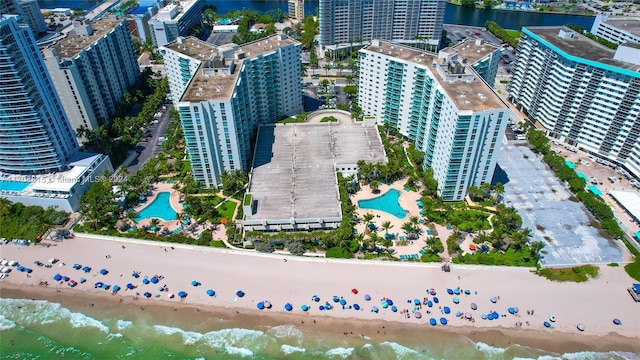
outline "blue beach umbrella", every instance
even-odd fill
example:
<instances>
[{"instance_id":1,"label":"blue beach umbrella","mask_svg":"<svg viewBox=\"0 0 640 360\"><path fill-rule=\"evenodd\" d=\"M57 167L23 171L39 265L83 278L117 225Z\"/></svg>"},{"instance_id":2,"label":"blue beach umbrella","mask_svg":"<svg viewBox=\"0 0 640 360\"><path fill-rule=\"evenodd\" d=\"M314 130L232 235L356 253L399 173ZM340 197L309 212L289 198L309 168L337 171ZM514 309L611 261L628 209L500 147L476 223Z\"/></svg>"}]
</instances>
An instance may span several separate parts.
<instances>
[{"instance_id":1,"label":"blue beach umbrella","mask_svg":"<svg viewBox=\"0 0 640 360\"><path fill-rule=\"evenodd\" d=\"M435 318L430 318L429 323L431 324L429 325L436 326L437 324L437 322Z\"/></svg>"},{"instance_id":2,"label":"blue beach umbrella","mask_svg":"<svg viewBox=\"0 0 640 360\"><path fill-rule=\"evenodd\" d=\"M369 294L365 294L364 299L366 300L364 301L369 301L371 300L371 296Z\"/></svg>"},{"instance_id":3,"label":"blue beach umbrella","mask_svg":"<svg viewBox=\"0 0 640 360\"><path fill-rule=\"evenodd\" d=\"M198 281L194 280L191 282L191 285L195 287L195 286L199 286L200 284Z\"/></svg>"},{"instance_id":4,"label":"blue beach umbrella","mask_svg":"<svg viewBox=\"0 0 640 360\"><path fill-rule=\"evenodd\" d=\"M481 318L484 320L488 319L488 315L486 314L481 314Z\"/></svg>"},{"instance_id":5,"label":"blue beach umbrella","mask_svg":"<svg viewBox=\"0 0 640 360\"><path fill-rule=\"evenodd\" d=\"M80 277L79 282L82 283L86 282L86 279L85 278L81 278Z\"/></svg>"},{"instance_id":6,"label":"blue beach umbrella","mask_svg":"<svg viewBox=\"0 0 640 360\"><path fill-rule=\"evenodd\" d=\"M137 278L141 277L140 276L138 273L134 272L132 273L132 277Z\"/></svg>"},{"instance_id":7,"label":"blue beach umbrella","mask_svg":"<svg viewBox=\"0 0 640 360\"><path fill-rule=\"evenodd\" d=\"M70 280L71 279L67 276L63 276L63 279L65 282Z\"/></svg>"},{"instance_id":8,"label":"blue beach umbrella","mask_svg":"<svg viewBox=\"0 0 640 360\"><path fill-rule=\"evenodd\" d=\"M236 291L236 295L241 298L244 297L245 293L241 290L237 290L239 291Z\"/></svg>"},{"instance_id":9,"label":"blue beach umbrella","mask_svg":"<svg viewBox=\"0 0 640 360\"><path fill-rule=\"evenodd\" d=\"M446 306L443 308L443 312L446 314L449 314L450 312L450 308Z\"/></svg>"},{"instance_id":10,"label":"blue beach umbrella","mask_svg":"<svg viewBox=\"0 0 640 360\"><path fill-rule=\"evenodd\" d=\"M513 307L509 307L508 310L509 313L511 314L515 314L515 309Z\"/></svg>"},{"instance_id":11,"label":"blue beach umbrella","mask_svg":"<svg viewBox=\"0 0 640 360\"><path fill-rule=\"evenodd\" d=\"M439 299L437 297L433 297L433 302L437 304L438 302L439 304Z\"/></svg>"},{"instance_id":12,"label":"blue beach umbrella","mask_svg":"<svg viewBox=\"0 0 640 360\"><path fill-rule=\"evenodd\" d=\"M319 310L323 311L324 309L325 311L325 307L322 305L320 305L319 308Z\"/></svg>"},{"instance_id":13,"label":"blue beach umbrella","mask_svg":"<svg viewBox=\"0 0 640 360\"><path fill-rule=\"evenodd\" d=\"M459 299L456 297L453 298L453 303L455 304L459 304Z\"/></svg>"},{"instance_id":14,"label":"blue beach umbrella","mask_svg":"<svg viewBox=\"0 0 640 360\"><path fill-rule=\"evenodd\" d=\"M103 284L102 287L102 289L107 290L109 290L110 286L109 284Z\"/></svg>"},{"instance_id":15,"label":"blue beach umbrella","mask_svg":"<svg viewBox=\"0 0 640 360\"><path fill-rule=\"evenodd\" d=\"M452 289L448 288L446 289L448 290L446 290L449 295L453 295L454 293L454 291Z\"/></svg>"},{"instance_id":16,"label":"blue beach umbrella","mask_svg":"<svg viewBox=\"0 0 640 360\"><path fill-rule=\"evenodd\" d=\"M257 303L257 307L259 310L263 310L265 307L263 302L259 302Z\"/></svg>"},{"instance_id":17,"label":"blue beach umbrella","mask_svg":"<svg viewBox=\"0 0 640 360\"><path fill-rule=\"evenodd\" d=\"M490 301L493 303L496 303L497 302L497 298L496 297L492 297L491 299L490 297Z\"/></svg>"},{"instance_id":18,"label":"blue beach umbrella","mask_svg":"<svg viewBox=\"0 0 640 360\"><path fill-rule=\"evenodd\" d=\"M208 296L213 296L215 295L215 291L211 289L208 289L206 292Z\"/></svg>"},{"instance_id":19,"label":"blue beach umbrella","mask_svg":"<svg viewBox=\"0 0 640 360\"><path fill-rule=\"evenodd\" d=\"M306 312L307 311L309 310L309 306L308 306L305 304L304 304L301 306L301 310Z\"/></svg>"},{"instance_id":20,"label":"blue beach umbrella","mask_svg":"<svg viewBox=\"0 0 640 360\"><path fill-rule=\"evenodd\" d=\"M104 284L101 282L97 282L94 284L94 288L101 288Z\"/></svg>"},{"instance_id":21,"label":"blue beach umbrella","mask_svg":"<svg viewBox=\"0 0 640 360\"><path fill-rule=\"evenodd\" d=\"M393 312L397 312L397 308L394 304L392 307L391 305L391 309Z\"/></svg>"},{"instance_id":22,"label":"blue beach umbrella","mask_svg":"<svg viewBox=\"0 0 640 360\"><path fill-rule=\"evenodd\" d=\"M83 272L87 273L91 271L91 267L87 266L84 266L82 269Z\"/></svg>"},{"instance_id":23,"label":"blue beach umbrella","mask_svg":"<svg viewBox=\"0 0 640 360\"><path fill-rule=\"evenodd\" d=\"M149 284L150 282L148 278L146 276L144 279L143 277L142 283L145 285Z\"/></svg>"},{"instance_id":24,"label":"blue beach umbrella","mask_svg":"<svg viewBox=\"0 0 640 360\"><path fill-rule=\"evenodd\" d=\"M440 323L443 325L447 325L447 319L443 317L440 318Z\"/></svg>"},{"instance_id":25,"label":"blue beach umbrella","mask_svg":"<svg viewBox=\"0 0 640 360\"><path fill-rule=\"evenodd\" d=\"M187 293L183 291L179 291L181 292L178 292L178 296L181 298L185 298L187 295Z\"/></svg>"},{"instance_id":26,"label":"blue beach umbrella","mask_svg":"<svg viewBox=\"0 0 640 360\"><path fill-rule=\"evenodd\" d=\"M72 265L72 268L77 270L80 269L81 269L81 265L76 263Z\"/></svg>"},{"instance_id":27,"label":"blue beach umbrella","mask_svg":"<svg viewBox=\"0 0 640 360\"><path fill-rule=\"evenodd\" d=\"M118 285L114 285L112 289L113 289L114 292L117 292L122 288Z\"/></svg>"},{"instance_id":28,"label":"blue beach umbrella","mask_svg":"<svg viewBox=\"0 0 640 360\"><path fill-rule=\"evenodd\" d=\"M360 306L358 304L354 304L353 307L355 310L360 310Z\"/></svg>"},{"instance_id":29,"label":"blue beach umbrella","mask_svg":"<svg viewBox=\"0 0 640 360\"><path fill-rule=\"evenodd\" d=\"M544 320L543 324L546 328L550 328L551 326L551 324L549 322L545 321Z\"/></svg>"},{"instance_id":30,"label":"blue beach umbrella","mask_svg":"<svg viewBox=\"0 0 640 360\"><path fill-rule=\"evenodd\" d=\"M146 298L149 298L153 295L149 292L145 292L144 295Z\"/></svg>"},{"instance_id":31,"label":"blue beach umbrella","mask_svg":"<svg viewBox=\"0 0 640 360\"><path fill-rule=\"evenodd\" d=\"M315 295L313 295L312 300L315 302L319 302L320 300L319 296Z\"/></svg>"},{"instance_id":32,"label":"blue beach umbrella","mask_svg":"<svg viewBox=\"0 0 640 360\"><path fill-rule=\"evenodd\" d=\"M30 268L25 268L24 272L25 271L27 273L32 273L33 270Z\"/></svg>"},{"instance_id":33,"label":"blue beach umbrella","mask_svg":"<svg viewBox=\"0 0 640 360\"><path fill-rule=\"evenodd\" d=\"M290 303L286 303L284 306L284 309L287 311L291 311L293 308L291 304Z\"/></svg>"},{"instance_id":34,"label":"blue beach umbrella","mask_svg":"<svg viewBox=\"0 0 640 360\"><path fill-rule=\"evenodd\" d=\"M427 306L431 308L433 306L433 302L430 300L427 301Z\"/></svg>"},{"instance_id":35,"label":"blue beach umbrella","mask_svg":"<svg viewBox=\"0 0 640 360\"><path fill-rule=\"evenodd\" d=\"M415 298L413 302L414 302L415 305L420 305L420 303L421 303L419 299Z\"/></svg>"},{"instance_id":36,"label":"blue beach umbrella","mask_svg":"<svg viewBox=\"0 0 640 360\"><path fill-rule=\"evenodd\" d=\"M160 281L159 280L158 277L154 276L150 279L150 281L151 283L156 284Z\"/></svg>"},{"instance_id":37,"label":"blue beach umbrella","mask_svg":"<svg viewBox=\"0 0 640 360\"><path fill-rule=\"evenodd\" d=\"M337 296L333 296L332 300L334 301L332 302L336 302L336 303L340 301L340 298Z\"/></svg>"},{"instance_id":38,"label":"blue beach umbrella","mask_svg":"<svg viewBox=\"0 0 640 360\"><path fill-rule=\"evenodd\" d=\"M382 302L381 304L382 308L386 309L389 306L387 302Z\"/></svg>"},{"instance_id":39,"label":"blue beach umbrella","mask_svg":"<svg viewBox=\"0 0 640 360\"><path fill-rule=\"evenodd\" d=\"M393 305L393 301L391 299L387 299L386 301L388 305Z\"/></svg>"},{"instance_id":40,"label":"blue beach umbrella","mask_svg":"<svg viewBox=\"0 0 640 360\"><path fill-rule=\"evenodd\" d=\"M100 274L105 275L107 275L109 271L108 270L103 268L103 269L100 270Z\"/></svg>"},{"instance_id":41,"label":"blue beach umbrella","mask_svg":"<svg viewBox=\"0 0 640 360\"><path fill-rule=\"evenodd\" d=\"M460 290L459 288L455 288L453 291L455 295L460 295Z\"/></svg>"},{"instance_id":42,"label":"blue beach umbrella","mask_svg":"<svg viewBox=\"0 0 640 360\"><path fill-rule=\"evenodd\" d=\"M614 318L613 321L614 324L617 325L621 325L622 323L620 319L616 318Z\"/></svg>"},{"instance_id":43,"label":"blue beach umbrella","mask_svg":"<svg viewBox=\"0 0 640 360\"><path fill-rule=\"evenodd\" d=\"M346 305L346 300L344 299L340 299L339 302L341 305Z\"/></svg>"},{"instance_id":44,"label":"blue beach umbrella","mask_svg":"<svg viewBox=\"0 0 640 360\"><path fill-rule=\"evenodd\" d=\"M135 287L132 283L128 283L126 286L128 290L129 289L131 290L135 288Z\"/></svg>"},{"instance_id":45,"label":"blue beach umbrella","mask_svg":"<svg viewBox=\"0 0 640 360\"><path fill-rule=\"evenodd\" d=\"M465 295L470 295L471 293L472 292L468 289L467 289L465 290L464 291Z\"/></svg>"},{"instance_id":46,"label":"blue beach umbrella","mask_svg":"<svg viewBox=\"0 0 640 360\"><path fill-rule=\"evenodd\" d=\"M55 274L53 277L53 278L55 281L59 281L62 280L62 276L59 274Z\"/></svg>"},{"instance_id":47,"label":"blue beach umbrella","mask_svg":"<svg viewBox=\"0 0 640 360\"><path fill-rule=\"evenodd\" d=\"M371 311L375 313L378 313L379 310L377 306L373 306Z\"/></svg>"},{"instance_id":48,"label":"blue beach umbrella","mask_svg":"<svg viewBox=\"0 0 640 360\"><path fill-rule=\"evenodd\" d=\"M462 312L458 310L459 311L456 311L455 315L456 317L460 317L462 314Z\"/></svg>"}]
</instances>

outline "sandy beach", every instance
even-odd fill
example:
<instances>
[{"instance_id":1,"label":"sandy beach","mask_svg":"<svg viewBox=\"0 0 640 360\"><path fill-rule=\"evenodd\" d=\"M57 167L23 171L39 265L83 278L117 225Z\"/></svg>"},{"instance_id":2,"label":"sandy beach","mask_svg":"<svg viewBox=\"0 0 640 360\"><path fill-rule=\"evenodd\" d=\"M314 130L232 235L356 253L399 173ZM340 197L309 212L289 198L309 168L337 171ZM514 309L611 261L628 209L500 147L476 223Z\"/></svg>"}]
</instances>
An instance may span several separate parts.
<instances>
[{"instance_id":1,"label":"sandy beach","mask_svg":"<svg viewBox=\"0 0 640 360\"><path fill-rule=\"evenodd\" d=\"M558 347L579 350L619 350L640 352L640 308L627 293L626 289L632 281L621 267L601 267L600 278L584 283L553 283L522 268L467 266L453 266L451 273L443 273L437 264L392 263L318 259L277 256L186 246L135 240L109 239L105 237L80 235L53 246L18 247L4 244L0 249L0 257L18 262L34 270L29 276L14 269L8 278L0 280L1 297L32 298L63 302L73 298L75 302L107 302L134 311L147 307L174 308L220 312L231 316L242 315L290 320L295 323L309 319L324 319L338 323L361 324L371 332L381 323L403 328L431 329L429 318L447 317L448 326L439 325L433 329L483 336L497 332L522 344L544 348ZM422 319L416 319L408 300L427 297L434 300L425 290L435 288L439 302L432 307L421 306ZM126 288L127 282L138 286L133 290L120 290L115 296L109 291L93 288L97 281ZM76 280L83 277L88 281L73 288L52 279L56 272ZM399 312L383 309L377 314L370 311L373 305L380 307L382 298L392 298ZM446 288L470 289L470 295L459 295L459 304L455 305ZM359 304L362 310L344 309L332 300L333 296L344 297L348 305ZM158 275L165 277L157 284L142 285L141 279ZM60 261L49 269L32 264L37 260L46 263L50 257ZM493 310L504 316L492 321L481 319L481 315ZM457 310L471 313L476 321L472 322L454 316ZM256 303L269 300L274 306L269 310L257 310ZM167 293L188 292L185 299L169 299ZM72 268L74 263L93 268L88 274ZM552 314L556 319L551 329L545 328L543 324ZM515 316L507 312L508 307L517 307L521 310ZM318 310L327 301L335 307L331 310ZM451 307L451 315L442 315L440 307ZM283 308L288 301L294 309L288 314ZM580 333L576 328L577 323L584 323L586 330ZM206 289L215 289L216 297L206 295ZM622 326L612 324L614 317L622 320ZM300 308L304 303L312 308L304 313ZM140 271L141 278L132 278L132 271ZM408 319L400 312L407 308L411 315ZM244 297L235 296L238 289L246 292ZM165 285L170 291L160 292L157 287ZM141 295L149 291L153 296L147 300ZM310 299L317 294L321 300L318 304ZM45 288L37 285L44 280L50 284ZM371 294L372 301L364 301L364 294ZM103 267L110 272L106 275L98 274ZM475 312L469 307L473 301L478 308ZM201 286L191 286L193 280L200 282ZM497 304L490 301L491 297L498 297ZM529 309L536 311L533 315L526 314ZM351 293L353 288L358 289L358 294Z\"/></svg>"}]
</instances>

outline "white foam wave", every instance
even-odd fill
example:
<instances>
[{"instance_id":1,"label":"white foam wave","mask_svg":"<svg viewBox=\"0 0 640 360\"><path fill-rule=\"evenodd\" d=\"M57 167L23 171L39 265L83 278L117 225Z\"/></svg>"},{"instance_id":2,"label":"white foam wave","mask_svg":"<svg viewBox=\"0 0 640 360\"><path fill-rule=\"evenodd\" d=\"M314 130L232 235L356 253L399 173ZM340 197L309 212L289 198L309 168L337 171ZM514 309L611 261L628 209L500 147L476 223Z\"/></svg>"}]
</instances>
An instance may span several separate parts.
<instances>
[{"instance_id":1,"label":"white foam wave","mask_svg":"<svg viewBox=\"0 0 640 360\"><path fill-rule=\"evenodd\" d=\"M120 331L133 327L133 322L124 320L117 320L116 325L117 330Z\"/></svg>"},{"instance_id":2,"label":"white foam wave","mask_svg":"<svg viewBox=\"0 0 640 360\"><path fill-rule=\"evenodd\" d=\"M485 343L479 342L475 344L477 349L482 352L488 355L488 357L492 357L501 355L504 353L506 349L497 347L493 347Z\"/></svg>"},{"instance_id":3,"label":"white foam wave","mask_svg":"<svg viewBox=\"0 0 640 360\"><path fill-rule=\"evenodd\" d=\"M209 332L204 335L203 341L209 346L213 348L226 348L227 346L242 347L246 344L251 344L252 348L256 345L259 345L259 339L265 335L262 331L239 328L231 328L229 329L225 329Z\"/></svg>"},{"instance_id":4,"label":"white foam wave","mask_svg":"<svg viewBox=\"0 0 640 360\"><path fill-rule=\"evenodd\" d=\"M338 347L327 351L326 350L325 355L330 357L337 356L344 358L348 357L353 353L354 349L353 347L349 348Z\"/></svg>"},{"instance_id":5,"label":"white foam wave","mask_svg":"<svg viewBox=\"0 0 640 360\"><path fill-rule=\"evenodd\" d=\"M154 325L153 328L160 334L170 336L177 334L181 336L183 341L183 344L188 345L192 345L203 338L203 334L195 332L186 331L179 328L166 326L162 325Z\"/></svg>"},{"instance_id":6,"label":"white foam wave","mask_svg":"<svg viewBox=\"0 0 640 360\"><path fill-rule=\"evenodd\" d=\"M122 338L123 336L123 334L119 333L112 333L107 336L108 341L109 340L110 340L114 338Z\"/></svg>"},{"instance_id":7,"label":"white foam wave","mask_svg":"<svg viewBox=\"0 0 640 360\"><path fill-rule=\"evenodd\" d=\"M234 355L239 355L243 357L248 357L253 356L253 352L251 350L244 348L239 348L230 346L226 346L228 347L225 347L225 351L229 354Z\"/></svg>"},{"instance_id":8,"label":"white foam wave","mask_svg":"<svg viewBox=\"0 0 640 360\"><path fill-rule=\"evenodd\" d=\"M109 328L100 321L96 319L81 313L73 312L58 303L53 303L43 300L7 299L0 299L0 315L13 321L18 324L36 325L49 324L60 321L67 320L74 328L89 327L93 327L98 329L103 332L108 333L110 332Z\"/></svg>"},{"instance_id":9,"label":"white foam wave","mask_svg":"<svg viewBox=\"0 0 640 360\"><path fill-rule=\"evenodd\" d=\"M383 342L379 345L387 346L391 347L394 351L397 357L403 357L409 355L418 354L418 352L412 349L399 344L394 342L392 342L386 341L388 342Z\"/></svg>"},{"instance_id":10,"label":"white foam wave","mask_svg":"<svg viewBox=\"0 0 640 360\"><path fill-rule=\"evenodd\" d=\"M16 324L16 323L8 319L1 315L0 316L0 331L4 331L9 330L15 328Z\"/></svg>"},{"instance_id":11,"label":"white foam wave","mask_svg":"<svg viewBox=\"0 0 640 360\"><path fill-rule=\"evenodd\" d=\"M294 325L289 324L287 325L281 325L272 327L266 332L270 335L280 339L283 338L295 338L302 341L303 336L303 332Z\"/></svg>"},{"instance_id":12,"label":"white foam wave","mask_svg":"<svg viewBox=\"0 0 640 360\"><path fill-rule=\"evenodd\" d=\"M306 349L298 347L292 346L286 344L282 344L284 345L281 345L280 349L285 356L288 356L292 354L297 352L304 353L306 352Z\"/></svg>"}]
</instances>

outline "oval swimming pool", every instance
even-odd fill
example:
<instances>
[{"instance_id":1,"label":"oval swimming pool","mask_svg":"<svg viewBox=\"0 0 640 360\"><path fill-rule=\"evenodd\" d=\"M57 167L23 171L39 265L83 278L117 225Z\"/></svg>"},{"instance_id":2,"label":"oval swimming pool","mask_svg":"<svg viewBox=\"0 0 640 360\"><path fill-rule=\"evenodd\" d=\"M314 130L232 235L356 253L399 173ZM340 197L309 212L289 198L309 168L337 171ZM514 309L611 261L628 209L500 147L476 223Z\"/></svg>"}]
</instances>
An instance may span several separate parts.
<instances>
[{"instance_id":1,"label":"oval swimming pool","mask_svg":"<svg viewBox=\"0 0 640 360\"><path fill-rule=\"evenodd\" d=\"M407 215L407 211L400 206L398 201L400 196L399 191L395 189L391 189L384 194L378 197L370 199L362 200L358 200L358 207L362 209L369 209L381 211L388 213L400 219L404 219Z\"/></svg>"}]
</instances>

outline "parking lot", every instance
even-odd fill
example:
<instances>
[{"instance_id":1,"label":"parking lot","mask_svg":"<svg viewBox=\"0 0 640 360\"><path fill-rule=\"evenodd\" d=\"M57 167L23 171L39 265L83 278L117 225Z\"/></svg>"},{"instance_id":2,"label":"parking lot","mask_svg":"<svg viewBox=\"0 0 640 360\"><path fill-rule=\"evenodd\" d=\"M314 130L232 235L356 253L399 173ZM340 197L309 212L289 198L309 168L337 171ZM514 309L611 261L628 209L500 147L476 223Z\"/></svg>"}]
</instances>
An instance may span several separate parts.
<instances>
[{"instance_id":1,"label":"parking lot","mask_svg":"<svg viewBox=\"0 0 640 360\"><path fill-rule=\"evenodd\" d=\"M502 182L505 188L504 199L505 205L516 207L523 220L523 226L532 229L532 241L542 241L546 244L541 262L545 266L571 266L585 264L620 262L628 260L628 256L621 243L605 238L596 227L592 226L594 219L563 183L558 180L555 175L540 158L535 155L526 145L517 145L512 142L504 142L498 160L499 168L494 181Z\"/></svg>"}]
</instances>

